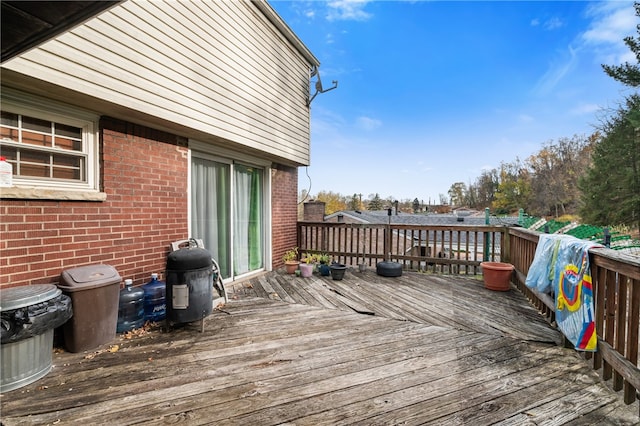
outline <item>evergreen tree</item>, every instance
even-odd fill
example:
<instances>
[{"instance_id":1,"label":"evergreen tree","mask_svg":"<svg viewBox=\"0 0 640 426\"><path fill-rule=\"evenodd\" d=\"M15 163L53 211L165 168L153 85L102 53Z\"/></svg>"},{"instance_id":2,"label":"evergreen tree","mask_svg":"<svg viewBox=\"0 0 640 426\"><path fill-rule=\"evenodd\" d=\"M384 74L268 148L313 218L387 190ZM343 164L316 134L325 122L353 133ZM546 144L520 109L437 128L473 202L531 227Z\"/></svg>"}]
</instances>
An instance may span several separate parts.
<instances>
[{"instance_id":1,"label":"evergreen tree","mask_svg":"<svg viewBox=\"0 0 640 426\"><path fill-rule=\"evenodd\" d=\"M605 72L611 77L627 86L634 87L640 87L640 68L637 63L640 63L640 37L635 37L629 36L624 38L625 43L635 55L637 62L635 65L628 62L618 66L606 65L602 65ZM640 17L640 3L636 2L634 5L636 12L636 16ZM636 27L640 36L640 24Z\"/></svg>"},{"instance_id":2,"label":"evergreen tree","mask_svg":"<svg viewBox=\"0 0 640 426\"><path fill-rule=\"evenodd\" d=\"M582 201L581 216L585 222L603 226L624 224L640 229L640 96L636 94L627 98L626 106L620 109L617 114L604 123L602 131L605 135L592 154L592 166L580 181L580 186L584 194Z\"/></svg>"},{"instance_id":3,"label":"evergreen tree","mask_svg":"<svg viewBox=\"0 0 640 426\"><path fill-rule=\"evenodd\" d=\"M613 116L604 120L601 129L603 137L600 143L595 147L592 159L592 166L580 182L583 194L581 213L585 221L600 225L609 225L626 224L640 229L640 95L636 92L627 97L623 106L618 109ZM614 79L630 87L640 87L640 24L637 28L639 37L627 37L623 40L635 55L638 63L632 64L628 62L618 66L603 65L604 71ZM635 3L636 16L640 17L640 3Z\"/></svg>"},{"instance_id":4,"label":"evergreen tree","mask_svg":"<svg viewBox=\"0 0 640 426\"><path fill-rule=\"evenodd\" d=\"M373 211L382 210L383 208L383 203L378 193L377 192L369 202L367 208L368 210Z\"/></svg>"},{"instance_id":5,"label":"evergreen tree","mask_svg":"<svg viewBox=\"0 0 640 426\"><path fill-rule=\"evenodd\" d=\"M420 209L420 203L418 199L416 198L413 200L412 207L414 214L418 212Z\"/></svg>"},{"instance_id":6,"label":"evergreen tree","mask_svg":"<svg viewBox=\"0 0 640 426\"><path fill-rule=\"evenodd\" d=\"M352 211L360 210L360 202L357 194L354 193L349 202L348 205L349 210L354 210Z\"/></svg>"}]
</instances>

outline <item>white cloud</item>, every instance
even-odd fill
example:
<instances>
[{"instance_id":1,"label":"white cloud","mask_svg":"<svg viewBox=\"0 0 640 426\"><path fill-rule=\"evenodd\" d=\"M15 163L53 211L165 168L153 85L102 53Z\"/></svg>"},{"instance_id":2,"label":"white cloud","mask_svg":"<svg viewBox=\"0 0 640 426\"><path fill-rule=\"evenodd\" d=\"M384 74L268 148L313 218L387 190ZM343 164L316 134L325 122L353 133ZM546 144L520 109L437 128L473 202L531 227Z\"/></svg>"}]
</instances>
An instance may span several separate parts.
<instances>
[{"instance_id":1,"label":"white cloud","mask_svg":"<svg viewBox=\"0 0 640 426\"><path fill-rule=\"evenodd\" d=\"M518 121L525 123L529 123L535 121L534 117L530 115L526 114L520 114L518 117Z\"/></svg>"},{"instance_id":2,"label":"white cloud","mask_svg":"<svg viewBox=\"0 0 640 426\"><path fill-rule=\"evenodd\" d=\"M335 0L327 3L329 9L327 13L327 19L331 21L336 20L348 20L365 21L369 19L372 15L364 10L364 9L370 0Z\"/></svg>"},{"instance_id":3,"label":"white cloud","mask_svg":"<svg viewBox=\"0 0 640 426\"><path fill-rule=\"evenodd\" d=\"M325 37L325 40L327 44L333 44L335 41L334 37L332 33L327 33Z\"/></svg>"},{"instance_id":4,"label":"white cloud","mask_svg":"<svg viewBox=\"0 0 640 426\"><path fill-rule=\"evenodd\" d=\"M357 127L358 127L367 131L371 131L376 129L382 126L382 122L379 120L368 117L362 116L361 116L357 118L356 123Z\"/></svg>"},{"instance_id":5,"label":"white cloud","mask_svg":"<svg viewBox=\"0 0 640 426\"><path fill-rule=\"evenodd\" d=\"M571 115L578 115L576 116L585 115L592 115L597 112L602 110L602 106L601 106L594 104L581 104L570 110Z\"/></svg>"},{"instance_id":6,"label":"white cloud","mask_svg":"<svg viewBox=\"0 0 640 426\"><path fill-rule=\"evenodd\" d=\"M605 43L618 43L626 36L631 35L635 32L636 22L636 18L633 12L633 4L625 2L610 2L614 4L599 4L589 9L588 14L594 17L592 24L589 29L583 35L583 39L588 43L598 44Z\"/></svg>"},{"instance_id":7,"label":"white cloud","mask_svg":"<svg viewBox=\"0 0 640 426\"><path fill-rule=\"evenodd\" d=\"M624 37L636 35L636 18L632 2L603 2L591 7L587 12L589 16L593 17L593 21L589 29L582 34L581 38L583 43L594 48L599 55L599 60L606 63L622 63L626 61L633 62L635 58L623 41Z\"/></svg>"},{"instance_id":8,"label":"white cloud","mask_svg":"<svg viewBox=\"0 0 640 426\"><path fill-rule=\"evenodd\" d=\"M565 24L560 18L556 17L552 17L542 22L539 18L535 18L530 21L530 26L537 27L542 26L543 30L551 31L564 26Z\"/></svg>"},{"instance_id":9,"label":"white cloud","mask_svg":"<svg viewBox=\"0 0 640 426\"><path fill-rule=\"evenodd\" d=\"M563 27L564 23L558 18L557 17L553 17L544 22L543 26L545 30L552 30Z\"/></svg>"},{"instance_id":10,"label":"white cloud","mask_svg":"<svg viewBox=\"0 0 640 426\"><path fill-rule=\"evenodd\" d=\"M539 80L534 88L534 93L545 95L552 92L559 83L575 66L578 60L575 49L568 45L568 57L558 64L552 64L548 70Z\"/></svg>"}]
</instances>

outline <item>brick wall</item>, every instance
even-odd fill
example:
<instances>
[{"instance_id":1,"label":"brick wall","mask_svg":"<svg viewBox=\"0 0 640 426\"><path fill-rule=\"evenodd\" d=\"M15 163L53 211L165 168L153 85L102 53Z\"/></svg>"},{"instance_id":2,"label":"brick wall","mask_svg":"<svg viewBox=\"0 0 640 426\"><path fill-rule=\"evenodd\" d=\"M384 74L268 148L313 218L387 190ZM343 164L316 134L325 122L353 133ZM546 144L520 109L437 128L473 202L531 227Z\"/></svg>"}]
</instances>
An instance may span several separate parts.
<instances>
[{"instance_id":1,"label":"brick wall","mask_svg":"<svg viewBox=\"0 0 640 426\"><path fill-rule=\"evenodd\" d=\"M323 222L324 220L326 203L321 201L310 201L303 204L303 220L308 221Z\"/></svg>"},{"instance_id":2,"label":"brick wall","mask_svg":"<svg viewBox=\"0 0 640 426\"><path fill-rule=\"evenodd\" d=\"M103 202L29 200L0 200L0 286L12 286L34 284L56 284L63 270L79 266L102 263L112 265L123 278L132 278L136 286L148 281L151 273L156 272L163 276L170 242L187 237L187 150L183 138L113 119L102 117L101 122L101 182L108 199Z\"/></svg>"},{"instance_id":3,"label":"brick wall","mask_svg":"<svg viewBox=\"0 0 640 426\"><path fill-rule=\"evenodd\" d=\"M297 245L297 188L298 172L297 168L278 165L274 165L271 170L272 180L272 251L273 255L272 264L272 268L276 268L283 265L282 257L285 251Z\"/></svg>"}]
</instances>

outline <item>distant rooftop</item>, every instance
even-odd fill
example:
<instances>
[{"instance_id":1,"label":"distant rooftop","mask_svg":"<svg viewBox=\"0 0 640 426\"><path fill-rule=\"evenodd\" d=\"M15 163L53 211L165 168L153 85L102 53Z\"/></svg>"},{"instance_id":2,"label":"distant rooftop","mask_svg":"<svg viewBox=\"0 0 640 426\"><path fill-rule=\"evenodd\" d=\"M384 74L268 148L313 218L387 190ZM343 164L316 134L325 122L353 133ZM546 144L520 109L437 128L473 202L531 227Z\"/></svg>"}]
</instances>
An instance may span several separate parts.
<instances>
[{"instance_id":1,"label":"distant rooftop","mask_svg":"<svg viewBox=\"0 0 640 426\"><path fill-rule=\"evenodd\" d=\"M324 220L330 220L341 215L363 223L376 224L388 224L390 219L391 224L422 225L460 225L477 226L485 224L485 213L473 210L464 210L457 213L441 214L432 213L420 214L415 214L399 212L397 214L393 208L390 217L387 210L370 211L366 210L349 210L336 212L326 216ZM518 224L518 217L502 217L490 216L489 221L491 225L501 225L512 226Z\"/></svg>"}]
</instances>

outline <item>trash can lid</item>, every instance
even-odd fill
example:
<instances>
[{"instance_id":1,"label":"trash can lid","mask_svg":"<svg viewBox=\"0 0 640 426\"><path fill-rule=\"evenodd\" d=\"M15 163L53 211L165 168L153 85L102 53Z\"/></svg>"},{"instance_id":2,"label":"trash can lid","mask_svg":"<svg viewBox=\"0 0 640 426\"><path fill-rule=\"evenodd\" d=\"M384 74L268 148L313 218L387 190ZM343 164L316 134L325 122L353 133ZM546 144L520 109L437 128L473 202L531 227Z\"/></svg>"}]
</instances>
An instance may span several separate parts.
<instances>
[{"instance_id":1,"label":"trash can lid","mask_svg":"<svg viewBox=\"0 0 640 426\"><path fill-rule=\"evenodd\" d=\"M61 275L61 280L57 287L66 292L72 292L92 289L117 283L120 284L121 278L117 271L110 265L99 264L97 265L91 265L74 268L63 271Z\"/></svg>"},{"instance_id":2,"label":"trash can lid","mask_svg":"<svg viewBox=\"0 0 640 426\"><path fill-rule=\"evenodd\" d=\"M54 285L48 284L44 284L40 285L29 285L4 289L0 293L0 312L4 312L40 303L54 298L58 296L63 292Z\"/></svg>"}]
</instances>

